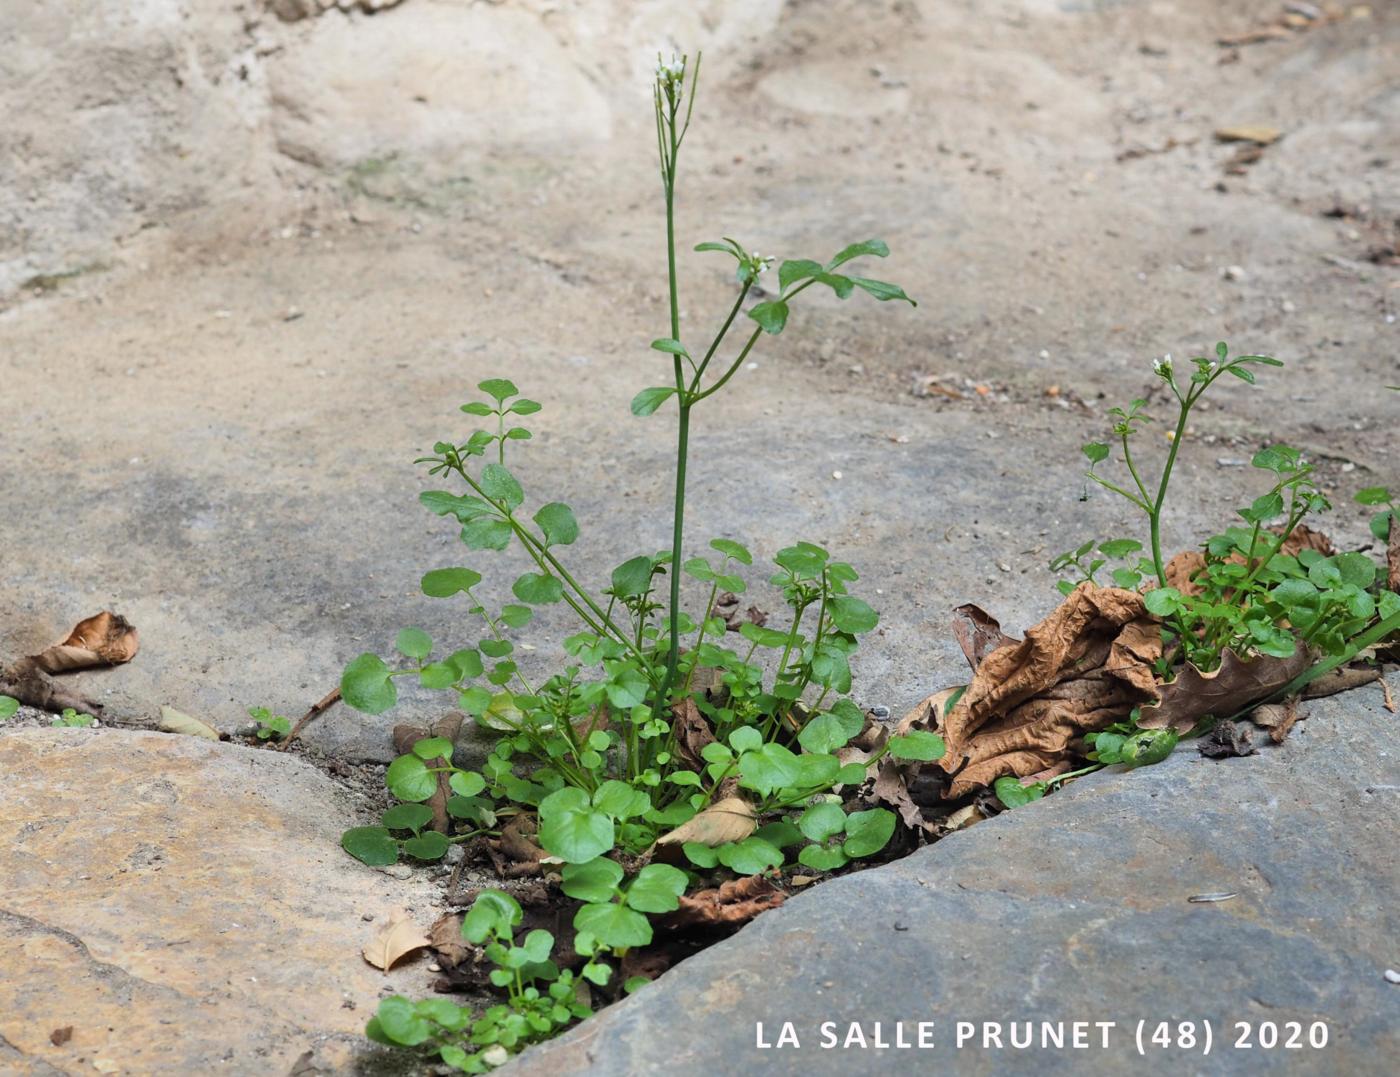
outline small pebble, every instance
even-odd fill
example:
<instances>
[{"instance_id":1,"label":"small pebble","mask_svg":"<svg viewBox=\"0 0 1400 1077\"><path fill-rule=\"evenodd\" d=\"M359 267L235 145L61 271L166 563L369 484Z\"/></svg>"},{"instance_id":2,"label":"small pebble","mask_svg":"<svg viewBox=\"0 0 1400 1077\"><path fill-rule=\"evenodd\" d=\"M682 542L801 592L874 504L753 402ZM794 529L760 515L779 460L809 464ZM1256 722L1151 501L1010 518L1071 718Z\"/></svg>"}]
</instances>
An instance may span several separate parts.
<instances>
[{"instance_id":1,"label":"small pebble","mask_svg":"<svg viewBox=\"0 0 1400 1077\"><path fill-rule=\"evenodd\" d=\"M1244 467L1246 463L1244 459L1228 457L1221 457L1217 459L1217 466L1223 468L1229 468Z\"/></svg>"},{"instance_id":2,"label":"small pebble","mask_svg":"<svg viewBox=\"0 0 1400 1077\"><path fill-rule=\"evenodd\" d=\"M1280 305L1281 311L1286 314L1291 314L1296 312L1296 304L1290 300L1283 300Z\"/></svg>"},{"instance_id":3,"label":"small pebble","mask_svg":"<svg viewBox=\"0 0 1400 1077\"><path fill-rule=\"evenodd\" d=\"M1393 969L1386 969L1383 977L1390 983L1395 984L1400 984L1400 971Z\"/></svg>"},{"instance_id":4,"label":"small pebble","mask_svg":"<svg viewBox=\"0 0 1400 1077\"><path fill-rule=\"evenodd\" d=\"M832 473L832 477L834 480L838 480L842 479L843 475L840 470L834 470Z\"/></svg>"},{"instance_id":5,"label":"small pebble","mask_svg":"<svg viewBox=\"0 0 1400 1077\"><path fill-rule=\"evenodd\" d=\"M870 712L873 717L879 720L884 720L889 718L891 714L890 708L883 705L871 707Z\"/></svg>"},{"instance_id":6,"label":"small pebble","mask_svg":"<svg viewBox=\"0 0 1400 1077\"><path fill-rule=\"evenodd\" d=\"M1011 573L1011 566L1005 562L998 561L997 564L998 569L1003 572Z\"/></svg>"},{"instance_id":7,"label":"small pebble","mask_svg":"<svg viewBox=\"0 0 1400 1077\"><path fill-rule=\"evenodd\" d=\"M1223 278L1229 281L1236 282L1241 282L1245 280L1247 276L1246 271L1241 267L1237 265L1232 265L1225 268L1222 272Z\"/></svg>"}]
</instances>

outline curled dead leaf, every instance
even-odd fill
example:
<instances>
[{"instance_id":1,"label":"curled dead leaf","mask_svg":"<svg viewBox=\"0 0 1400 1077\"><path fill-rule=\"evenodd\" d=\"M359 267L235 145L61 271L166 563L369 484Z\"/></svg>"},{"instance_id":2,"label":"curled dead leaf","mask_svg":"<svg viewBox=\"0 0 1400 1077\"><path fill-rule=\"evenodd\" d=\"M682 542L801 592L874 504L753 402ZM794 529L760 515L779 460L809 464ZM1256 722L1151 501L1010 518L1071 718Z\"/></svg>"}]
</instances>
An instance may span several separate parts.
<instances>
[{"instance_id":1,"label":"curled dead leaf","mask_svg":"<svg viewBox=\"0 0 1400 1077\"><path fill-rule=\"evenodd\" d=\"M998 648L1018 641L1002 633L999 622L984 610L973 604L964 604L954 609L953 631L971 668L975 672L987 655Z\"/></svg>"},{"instance_id":2,"label":"curled dead leaf","mask_svg":"<svg viewBox=\"0 0 1400 1077\"><path fill-rule=\"evenodd\" d=\"M782 904L788 896L764 876L748 876L723 883L718 888L703 890L680 898L679 908L662 921L663 926L672 930L689 926L742 925L763 912Z\"/></svg>"},{"instance_id":3,"label":"curled dead leaf","mask_svg":"<svg viewBox=\"0 0 1400 1077\"><path fill-rule=\"evenodd\" d=\"M33 658L23 658L16 662L8 669L0 671L0 694L11 696L23 704L56 713L68 708L86 713L101 714L102 705L58 684L38 666Z\"/></svg>"},{"instance_id":4,"label":"curled dead leaf","mask_svg":"<svg viewBox=\"0 0 1400 1077\"><path fill-rule=\"evenodd\" d=\"M404 909L396 909L389 916L362 950L363 958L372 965L386 971L404 957L430 945L430 940L410 918Z\"/></svg>"},{"instance_id":5,"label":"curled dead leaf","mask_svg":"<svg viewBox=\"0 0 1400 1077\"><path fill-rule=\"evenodd\" d=\"M110 612L104 611L78 622L66 637L38 654L31 657L38 667L47 673L60 673L102 666L122 664L131 660L139 650L139 637L136 629L125 618Z\"/></svg>"},{"instance_id":6,"label":"curled dead leaf","mask_svg":"<svg viewBox=\"0 0 1400 1077\"><path fill-rule=\"evenodd\" d=\"M203 721L168 706L162 706L158 728L165 732L193 736L216 741L221 739L217 730Z\"/></svg>"},{"instance_id":7,"label":"curled dead leaf","mask_svg":"<svg viewBox=\"0 0 1400 1077\"><path fill-rule=\"evenodd\" d=\"M450 968L461 964L471 956L472 949L462 936L461 929L463 917L455 913L446 913L438 918L430 928L427 936L428 944L439 958L442 965Z\"/></svg>"},{"instance_id":8,"label":"curled dead leaf","mask_svg":"<svg viewBox=\"0 0 1400 1077\"><path fill-rule=\"evenodd\" d=\"M1268 698L1309 667L1313 660L1307 648L1299 647L1293 656L1286 658L1260 656L1246 660L1227 649L1223 652L1220 668L1206 674L1190 663L1184 664L1174 680L1158 687L1159 702L1143 706L1137 724L1148 729L1172 728L1179 734L1186 734L1202 719L1208 716L1226 718Z\"/></svg>"},{"instance_id":9,"label":"curled dead leaf","mask_svg":"<svg viewBox=\"0 0 1400 1077\"><path fill-rule=\"evenodd\" d=\"M672 707L672 731L675 741L675 755L684 767L698 773L703 773L705 765L701 753L706 745L716 742L710 724L700 712L693 698L689 696Z\"/></svg>"},{"instance_id":10,"label":"curled dead leaf","mask_svg":"<svg viewBox=\"0 0 1400 1077\"><path fill-rule=\"evenodd\" d=\"M691 842L712 846L741 841L750 836L757 827L753 807L741 797L733 796L720 800L701 811L685 823L657 839L656 845L678 845Z\"/></svg>"}]
</instances>

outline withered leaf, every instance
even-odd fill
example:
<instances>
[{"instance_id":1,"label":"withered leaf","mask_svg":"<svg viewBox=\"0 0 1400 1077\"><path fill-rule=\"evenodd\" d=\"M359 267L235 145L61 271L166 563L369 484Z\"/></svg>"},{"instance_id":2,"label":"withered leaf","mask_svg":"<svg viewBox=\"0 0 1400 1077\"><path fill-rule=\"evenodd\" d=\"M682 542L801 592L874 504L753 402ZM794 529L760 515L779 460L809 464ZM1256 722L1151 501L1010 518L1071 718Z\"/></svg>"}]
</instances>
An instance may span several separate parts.
<instances>
[{"instance_id":1,"label":"withered leaf","mask_svg":"<svg viewBox=\"0 0 1400 1077\"><path fill-rule=\"evenodd\" d=\"M715 846L743 840L751 835L757 827L753 807L740 796L726 797L707 807L683 824L657 839L656 845L678 845L689 842Z\"/></svg>"},{"instance_id":2,"label":"withered leaf","mask_svg":"<svg viewBox=\"0 0 1400 1077\"><path fill-rule=\"evenodd\" d=\"M954 609L953 631L971 668L975 672L987 655L998 648L1018 641L1002 633L999 622L980 607L973 604L964 604Z\"/></svg>"},{"instance_id":3,"label":"withered leaf","mask_svg":"<svg viewBox=\"0 0 1400 1077\"><path fill-rule=\"evenodd\" d=\"M404 957L430 945L430 940L410 918L404 909L396 909L389 916L362 950L363 958L372 965L386 971Z\"/></svg>"},{"instance_id":4,"label":"withered leaf","mask_svg":"<svg viewBox=\"0 0 1400 1077\"><path fill-rule=\"evenodd\" d=\"M1160 654L1160 631L1136 592L1085 583L1076 588L1054 612L1027 632L1025 640L1000 647L983 659L966 691L938 722L948 750L935 765L953 777L946 795L955 799L1009 773L1022 777L1051 767L1070 756L1079 738L1123 718L1139 703L1151 698L1152 664ZM902 722L900 730L930 713L931 698Z\"/></svg>"},{"instance_id":5,"label":"withered leaf","mask_svg":"<svg viewBox=\"0 0 1400 1077\"><path fill-rule=\"evenodd\" d=\"M1291 698L1280 704L1268 704L1258 707L1251 713L1250 718L1256 725L1269 730L1271 740L1276 744L1281 744L1287 737L1300 714L1297 698Z\"/></svg>"},{"instance_id":6,"label":"withered leaf","mask_svg":"<svg viewBox=\"0 0 1400 1077\"><path fill-rule=\"evenodd\" d=\"M1300 646L1290 658L1259 656L1245 661L1228 648L1223 652L1220 668L1205 674L1190 663L1184 664L1174 680L1158 687L1160 702L1142 707L1138 721L1141 727L1151 729L1171 728L1184 735L1206 716L1227 717L1238 713L1254 703L1260 702L1285 686L1311 664L1312 657L1306 648Z\"/></svg>"},{"instance_id":7,"label":"withered leaf","mask_svg":"<svg viewBox=\"0 0 1400 1077\"><path fill-rule=\"evenodd\" d=\"M461 935L462 916L454 913L446 913L438 918L430 928L428 934L428 944L438 956L442 965L449 967L454 967L461 964L471 956L473 950Z\"/></svg>"},{"instance_id":8,"label":"withered leaf","mask_svg":"<svg viewBox=\"0 0 1400 1077\"><path fill-rule=\"evenodd\" d=\"M725 882L717 888L704 890L680 897L679 908L663 920L664 926L671 929L700 925L742 925L763 912L782 904L787 895L765 877L755 875Z\"/></svg>"},{"instance_id":9,"label":"withered leaf","mask_svg":"<svg viewBox=\"0 0 1400 1077\"><path fill-rule=\"evenodd\" d=\"M104 611L78 622L66 637L38 654L31 657L38 667L48 673L59 673L129 662L139 650L139 637L136 629L125 618L110 612Z\"/></svg>"},{"instance_id":10,"label":"withered leaf","mask_svg":"<svg viewBox=\"0 0 1400 1077\"><path fill-rule=\"evenodd\" d=\"M60 685L39 667L34 658L24 658L17 661L8 669L0 670L0 694L11 696L23 704L56 713L68 708L87 713L98 714L102 713L102 705Z\"/></svg>"},{"instance_id":11,"label":"withered leaf","mask_svg":"<svg viewBox=\"0 0 1400 1077\"><path fill-rule=\"evenodd\" d=\"M162 706L158 728L165 732L193 736L216 741L221 739L218 731L203 721L168 706Z\"/></svg>"},{"instance_id":12,"label":"withered leaf","mask_svg":"<svg viewBox=\"0 0 1400 1077\"><path fill-rule=\"evenodd\" d=\"M704 773L705 762L700 754L705 746L715 741L711 726L699 710L693 698L689 696L672 707L672 731L675 741L675 755L684 767L698 773Z\"/></svg>"}]
</instances>

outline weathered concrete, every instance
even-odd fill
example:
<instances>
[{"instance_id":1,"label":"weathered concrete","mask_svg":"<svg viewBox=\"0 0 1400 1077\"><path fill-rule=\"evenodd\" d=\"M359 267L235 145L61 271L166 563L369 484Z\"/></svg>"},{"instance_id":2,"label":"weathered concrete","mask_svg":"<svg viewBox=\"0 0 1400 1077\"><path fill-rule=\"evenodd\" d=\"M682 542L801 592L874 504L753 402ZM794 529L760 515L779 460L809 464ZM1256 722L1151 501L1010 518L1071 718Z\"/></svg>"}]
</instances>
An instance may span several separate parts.
<instances>
[{"instance_id":1,"label":"weathered concrete","mask_svg":"<svg viewBox=\"0 0 1400 1077\"><path fill-rule=\"evenodd\" d=\"M903 861L833 881L795 899L560 1040L528 1052L507 1071L512 1077L585 1072L592 1075L938 1073L968 1074L1274 1073L1336 1075L1380 1072L1400 1049L1400 988L1385 979L1385 969L1400 966L1395 895L1400 884L1400 753L1393 738L1396 723L1375 687L1311 704L1311 716L1282 748L1214 764L1186 748L1148 771L1093 776L1054 796L957 834ZM1091 1049L983 1049L980 1023L1009 1021L1116 1021L1107 1051L1090 1028ZM1326 1022L1330 1039L1323 1051L1270 1049L1235 1050L1235 1022ZM851 1022L862 1022L868 1041L878 1020L892 1042L894 1021L906 1022L909 1042L917 1042L916 1022L935 1021L932 1050L821 1049L820 1025L834 1021L842 1040ZM1183 1049L1135 1051L1137 1021L1213 1022L1214 1046L1208 1059ZM783 1021L793 1022L802 1048L757 1050L756 1021L775 1044ZM956 1048L957 1021L975 1022L978 1037ZM1190 903L1191 895L1236 893L1228 902Z\"/></svg>"},{"instance_id":2,"label":"weathered concrete","mask_svg":"<svg viewBox=\"0 0 1400 1077\"><path fill-rule=\"evenodd\" d=\"M424 878L402 882L350 860L338 847L339 831L357 821L345 794L322 774L298 758L172 735L66 729L0 732L0 997L0 1074L108 1073L130 1075L223 1073L251 1077L287 1073L306 1052L319 1067L350 1066L377 996L388 989L426 994L428 977L421 960L385 975L362 961L360 950L391 909L406 907L431 924L439 892Z\"/></svg>"}]
</instances>

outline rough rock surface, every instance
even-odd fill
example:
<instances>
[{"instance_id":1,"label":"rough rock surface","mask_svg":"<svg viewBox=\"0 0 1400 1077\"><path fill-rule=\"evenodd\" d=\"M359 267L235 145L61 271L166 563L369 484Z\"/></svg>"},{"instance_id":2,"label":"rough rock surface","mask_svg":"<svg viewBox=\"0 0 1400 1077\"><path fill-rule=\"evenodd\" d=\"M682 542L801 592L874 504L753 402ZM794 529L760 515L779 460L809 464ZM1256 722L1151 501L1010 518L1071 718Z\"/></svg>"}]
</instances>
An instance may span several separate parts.
<instances>
[{"instance_id":1,"label":"rough rock surface","mask_svg":"<svg viewBox=\"0 0 1400 1077\"><path fill-rule=\"evenodd\" d=\"M360 959L360 949L392 908L409 907L431 923L433 890L426 881L403 882L361 866L338 850L339 832L354 821L344 792L301 759L185 737L121 731L19 730L0 737L0 1005L0 1074L286 1074L307 1051L317 1065L341 1068L362 1043L362 1027L383 988L425 994L428 977L422 960L385 975Z\"/></svg>"},{"instance_id":2,"label":"rough rock surface","mask_svg":"<svg viewBox=\"0 0 1400 1077\"><path fill-rule=\"evenodd\" d=\"M971 828L903 861L836 880L790 902L569 1035L524 1055L509 1071L515 1077L552 1074L881 1073L1371 1073L1400 1051L1400 988L1386 981L1385 969L1400 966L1394 896L1400 886L1400 753L1394 746L1395 719L1374 687L1310 704L1311 716L1282 748L1244 759L1209 762L1187 747L1149 771L1094 776L1057 795ZM954 1021L983 1023L1019 1021L1115 1021L1109 1049L997 1051L974 1040L957 1050ZM897 1022L935 1021L932 1050L820 1049L819 1024L861 1022L868 1040L880 1020L888 1039ZM1331 1039L1325 1049L1264 1049L1234 1050L1235 1022L1327 1022ZM1215 1044L1209 1059L1177 1048L1137 1058L1133 1037L1137 1021L1213 1021ZM756 1050L756 1021L775 1044L783 1021L793 1021L802 1048ZM1191 903L1191 895L1236 893L1228 902Z\"/></svg>"}]
</instances>

